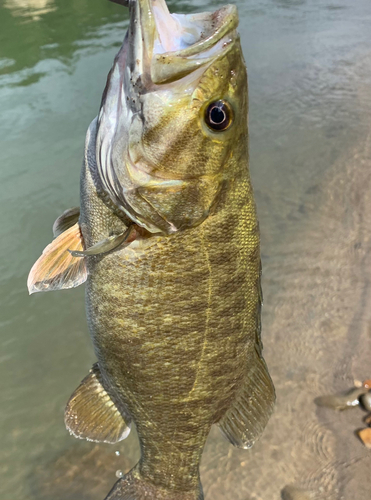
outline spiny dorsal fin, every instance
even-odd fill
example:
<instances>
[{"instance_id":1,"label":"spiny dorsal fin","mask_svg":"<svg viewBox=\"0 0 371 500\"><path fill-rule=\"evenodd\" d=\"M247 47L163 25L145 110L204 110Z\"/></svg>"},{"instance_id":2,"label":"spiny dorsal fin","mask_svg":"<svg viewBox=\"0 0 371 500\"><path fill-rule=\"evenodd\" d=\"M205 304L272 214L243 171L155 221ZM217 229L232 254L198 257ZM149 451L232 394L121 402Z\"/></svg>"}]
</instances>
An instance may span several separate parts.
<instances>
[{"instance_id":1,"label":"spiny dorsal fin","mask_svg":"<svg viewBox=\"0 0 371 500\"><path fill-rule=\"evenodd\" d=\"M219 426L223 433L234 446L246 449L251 448L259 438L263 432L273 411L275 400L275 392L274 387L264 360L254 349L254 354L242 389L232 406L218 423Z\"/></svg>"},{"instance_id":2,"label":"spiny dorsal fin","mask_svg":"<svg viewBox=\"0 0 371 500\"><path fill-rule=\"evenodd\" d=\"M83 250L83 239L78 222L71 227L58 236L55 240L45 248L40 258L36 261L29 274L27 285L30 294L37 292L41 292L72 288L78 286L86 281L87 277L87 270L84 259L74 258L68 250Z\"/></svg>"},{"instance_id":3,"label":"spiny dorsal fin","mask_svg":"<svg viewBox=\"0 0 371 500\"><path fill-rule=\"evenodd\" d=\"M73 394L68 403L65 412L65 423L67 428L71 434L78 438L96 442L116 443L126 438L130 432L130 423L128 417L124 417L102 385L102 378L98 364L96 362L87 376Z\"/></svg>"},{"instance_id":4,"label":"spiny dorsal fin","mask_svg":"<svg viewBox=\"0 0 371 500\"><path fill-rule=\"evenodd\" d=\"M65 211L64 213L57 218L53 225L53 232L54 238L58 237L61 234L77 223L79 219L80 213L80 207L75 207Z\"/></svg>"}]
</instances>

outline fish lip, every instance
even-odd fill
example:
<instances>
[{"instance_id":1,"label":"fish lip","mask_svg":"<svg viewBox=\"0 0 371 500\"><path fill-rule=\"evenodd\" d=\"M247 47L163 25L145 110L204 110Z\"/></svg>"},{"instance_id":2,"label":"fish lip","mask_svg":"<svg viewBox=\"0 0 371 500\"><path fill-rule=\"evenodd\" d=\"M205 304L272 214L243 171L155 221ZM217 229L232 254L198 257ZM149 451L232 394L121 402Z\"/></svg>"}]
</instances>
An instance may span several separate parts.
<instances>
[{"instance_id":1,"label":"fish lip","mask_svg":"<svg viewBox=\"0 0 371 500\"><path fill-rule=\"evenodd\" d=\"M213 12L186 15L170 14L167 7L165 0L129 0L130 16L129 38L128 42L132 50L129 56L134 81L140 81L144 88L154 84L162 84L179 79L220 56L221 52L237 38L236 28L239 22L236 5L227 5ZM161 51L157 51L156 46L161 46L161 40L169 39L182 40L187 32L187 28L194 26L194 31L201 30L202 24L206 29L200 35L199 39L185 47L169 50L164 43ZM173 36L174 33L164 26L170 23L178 26L177 36ZM188 24L185 28L184 23ZM220 42L220 46L216 47Z\"/></svg>"}]
</instances>

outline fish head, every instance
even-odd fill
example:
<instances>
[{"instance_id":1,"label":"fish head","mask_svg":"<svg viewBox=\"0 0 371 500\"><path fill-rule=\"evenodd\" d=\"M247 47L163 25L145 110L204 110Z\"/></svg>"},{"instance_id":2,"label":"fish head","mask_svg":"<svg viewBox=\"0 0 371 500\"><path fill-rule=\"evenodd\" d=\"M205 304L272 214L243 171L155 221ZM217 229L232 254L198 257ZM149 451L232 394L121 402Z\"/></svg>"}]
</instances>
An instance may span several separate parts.
<instances>
[{"instance_id":1,"label":"fish head","mask_svg":"<svg viewBox=\"0 0 371 500\"><path fill-rule=\"evenodd\" d=\"M190 15L170 14L164 0L129 0L130 25L122 47L109 74L98 119L96 154L99 178L105 191L116 205L137 224L151 232L169 234L199 225L207 218L218 197L222 187L234 174L232 167L240 150L247 152L247 77L237 28L238 16L236 7L231 5L222 8L217 11Z\"/></svg>"}]
</instances>

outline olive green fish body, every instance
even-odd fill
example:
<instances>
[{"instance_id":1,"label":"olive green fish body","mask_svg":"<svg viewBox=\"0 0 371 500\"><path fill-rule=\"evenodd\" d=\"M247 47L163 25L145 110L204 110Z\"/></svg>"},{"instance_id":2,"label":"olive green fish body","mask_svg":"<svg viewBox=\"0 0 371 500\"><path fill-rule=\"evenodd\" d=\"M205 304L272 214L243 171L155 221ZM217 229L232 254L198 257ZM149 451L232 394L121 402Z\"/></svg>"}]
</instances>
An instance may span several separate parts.
<instances>
[{"instance_id":1,"label":"olive green fish body","mask_svg":"<svg viewBox=\"0 0 371 500\"><path fill-rule=\"evenodd\" d=\"M89 324L99 364L109 387L125 405L136 423L142 450L141 470L144 476L163 486L189 489L198 479L198 469L203 447L211 425L219 421L231 405L244 380L249 362L255 349L260 307L260 263L258 226L245 156L231 161L228 175L213 212L202 225L171 236L155 236L135 243L138 248L125 248L105 256L88 258L87 307ZM82 201L80 223L89 246L107 237L114 227L119 232L125 224L106 207L96 192L90 171L94 165L85 165L82 186Z\"/></svg>"},{"instance_id":2,"label":"olive green fish body","mask_svg":"<svg viewBox=\"0 0 371 500\"><path fill-rule=\"evenodd\" d=\"M247 75L237 31L238 17L235 6L226 6L213 13L170 15L164 0L133 0L125 3L130 7L130 27L108 77L98 116L88 129L81 181L81 207L66 211L54 224L55 238L30 271L28 285L30 292L72 288L86 281L86 311L97 362L69 399L65 413L66 428L76 437L98 442L117 443L128 436L132 422L137 428L142 457L136 467L119 480L105 500L203 500L199 471L201 455L212 424L217 424L227 439L238 448L251 448L262 433L273 410L275 391L262 355L260 319L262 297L259 231L248 166Z\"/></svg>"}]
</instances>

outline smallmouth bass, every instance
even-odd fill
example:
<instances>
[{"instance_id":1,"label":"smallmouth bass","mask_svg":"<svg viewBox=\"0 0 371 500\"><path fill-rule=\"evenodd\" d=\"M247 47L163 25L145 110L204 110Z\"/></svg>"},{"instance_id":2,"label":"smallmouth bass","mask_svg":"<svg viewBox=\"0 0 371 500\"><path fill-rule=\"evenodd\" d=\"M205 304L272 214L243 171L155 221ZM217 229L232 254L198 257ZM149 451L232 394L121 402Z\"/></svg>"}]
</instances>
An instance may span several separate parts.
<instances>
[{"instance_id":1,"label":"smallmouth bass","mask_svg":"<svg viewBox=\"0 0 371 500\"><path fill-rule=\"evenodd\" d=\"M91 123L87 135L81 181L81 206L64 212L53 225L54 239L29 273L29 293L75 287L86 282L86 308L89 327L98 361L68 401L65 416L66 426L75 437L100 442L116 443L128 436L133 421L140 439L141 459L135 468L117 482L107 499L203 500L199 469L203 449L212 424L217 424L233 445L249 449L261 435L272 412L275 398L274 388L261 353L260 319L262 298L259 229L248 169L247 76L237 30L238 18L235 6L226 6L213 13L186 15L170 14L164 0L116 0L130 7L130 27L109 74L98 117Z\"/></svg>"}]
</instances>

